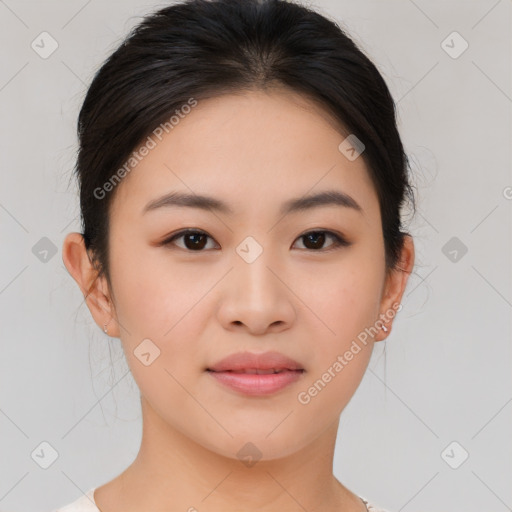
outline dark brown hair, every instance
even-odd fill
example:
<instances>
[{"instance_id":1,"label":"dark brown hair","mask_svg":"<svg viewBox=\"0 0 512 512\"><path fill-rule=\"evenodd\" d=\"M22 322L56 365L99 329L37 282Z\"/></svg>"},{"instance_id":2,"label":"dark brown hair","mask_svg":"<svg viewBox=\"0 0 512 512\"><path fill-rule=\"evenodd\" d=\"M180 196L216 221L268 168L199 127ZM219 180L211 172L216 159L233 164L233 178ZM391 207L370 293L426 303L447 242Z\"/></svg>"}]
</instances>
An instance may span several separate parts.
<instances>
[{"instance_id":1,"label":"dark brown hair","mask_svg":"<svg viewBox=\"0 0 512 512\"><path fill-rule=\"evenodd\" d=\"M397 129L395 105L384 79L375 66L335 22L307 7L286 0L187 0L164 8L144 18L96 73L86 95L78 119L79 151L75 171L79 181L81 213L84 242L101 275L105 275L109 283L109 211L116 189L100 198L94 192L104 185L152 131L192 98L198 100L222 94L278 85L284 86L315 100L366 146L363 155L379 198L385 247L387 270L397 265L405 233L401 231L401 208L408 196L414 204L414 196L408 180L408 161Z\"/></svg>"}]
</instances>

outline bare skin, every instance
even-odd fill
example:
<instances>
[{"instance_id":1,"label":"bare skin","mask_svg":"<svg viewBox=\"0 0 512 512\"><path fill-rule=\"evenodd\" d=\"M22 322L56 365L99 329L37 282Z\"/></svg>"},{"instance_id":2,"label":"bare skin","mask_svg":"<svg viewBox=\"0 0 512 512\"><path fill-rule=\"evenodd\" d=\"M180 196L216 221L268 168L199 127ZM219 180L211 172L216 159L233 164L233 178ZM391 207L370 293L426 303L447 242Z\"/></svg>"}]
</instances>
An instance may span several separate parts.
<instances>
[{"instance_id":1,"label":"bare skin","mask_svg":"<svg viewBox=\"0 0 512 512\"><path fill-rule=\"evenodd\" d=\"M351 161L337 148L345 137L321 107L288 90L258 91L203 100L117 185L110 219L111 286L95 273L79 233L68 233L63 246L63 262L86 296L92 316L101 329L107 323L109 336L121 338L127 360L141 393L143 436L136 460L120 476L96 489L95 500L101 512L170 511L228 512L235 511L365 512L364 503L333 476L332 467L339 417L362 380L375 343L391 334L393 318L388 316L400 302L414 264L413 238L406 237L398 270L386 272L383 234L377 195L362 156ZM274 349L298 361L305 370L300 380L267 397L249 397L218 383L205 369L226 356L239 351L262 352ZM164 207L143 213L145 204L171 191L209 195L225 202L233 209L233 215L187 207ZM349 194L363 210L330 205L279 215L283 201L331 189ZM333 363L350 349L359 334L380 319L388 331L376 328L365 343L358 342L359 350L333 378ZM158 244L186 227L209 235L200 251L184 236L167 245ZM352 245L336 247L328 234L323 245L313 246L303 235L315 231L341 233ZM143 339L150 339L161 353L149 366L144 365L134 352ZM250 235L264 251L250 264L235 249ZM262 457L249 467L236 453L250 441ZM314 397L304 393L331 368L331 379ZM300 392L309 396L307 403L298 399Z\"/></svg>"}]
</instances>

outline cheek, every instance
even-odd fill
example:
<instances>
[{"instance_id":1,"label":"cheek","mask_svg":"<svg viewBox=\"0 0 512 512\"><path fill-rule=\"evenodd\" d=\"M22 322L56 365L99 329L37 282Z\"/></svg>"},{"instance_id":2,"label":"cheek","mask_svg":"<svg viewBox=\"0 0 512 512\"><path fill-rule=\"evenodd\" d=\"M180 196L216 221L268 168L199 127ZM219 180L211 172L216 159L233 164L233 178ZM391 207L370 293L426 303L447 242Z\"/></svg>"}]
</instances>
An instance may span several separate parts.
<instances>
[{"instance_id":1,"label":"cheek","mask_svg":"<svg viewBox=\"0 0 512 512\"><path fill-rule=\"evenodd\" d=\"M372 343L346 347L348 351L338 351L330 355L323 363L318 366L316 371L311 374L298 391L296 398L298 406L298 414L310 418L316 418L319 423L330 424L341 414L353 396L364 376L372 351ZM350 360L345 356L350 353Z\"/></svg>"},{"instance_id":2,"label":"cheek","mask_svg":"<svg viewBox=\"0 0 512 512\"><path fill-rule=\"evenodd\" d=\"M346 340L358 334L362 330L374 323L377 318L380 301L380 292L383 278L378 267L367 264L355 253L354 256L346 259L342 263L330 266L326 266L317 272L311 272L311 268L300 273L302 277L294 282L300 283L297 293L309 311L304 313L309 317L314 316L318 321L318 326L320 338L336 348L341 349ZM304 280L302 276L310 276Z\"/></svg>"},{"instance_id":3,"label":"cheek","mask_svg":"<svg viewBox=\"0 0 512 512\"><path fill-rule=\"evenodd\" d=\"M120 323L125 327L121 332L123 350L132 374L141 393L162 417L169 415L169 403L174 408L188 410L195 406L183 388L192 389L202 367L198 342L201 338L202 325L197 320L197 314L201 312L201 307L193 307L204 293L204 286L190 286L190 276L184 273L171 272L156 264L136 266L127 261L117 266L116 306Z\"/></svg>"},{"instance_id":4,"label":"cheek","mask_svg":"<svg viewBox=\"0 0 512 512\"><path fill-rule=\"evenodd\" d=\"M325 268L301 287L300 296L308 298L304 301L320 320L316 329L315 342L311 352L311 372L302 388L303 400L297 399L301 406L306 406L310 414L325 415L325 411L340 413L354 394L364 375L373 349L373 337L376 332L371 329L378 317L379 301L382 279L381 269L368 261L361 255L355 254L341 265L329 270Z\"/></svg>"},{"instance_id":5,"label":"cheek","mask_svg":"<svg viewBox=\"0 0 512 512\"><path fill-rule=\"evenodd\" d=\"M310 355L311 369L296 399L305 414L319 418L328 415L334 418L340 414L353 396L365 373L373 348L372 332L368 329L375 323L378 313L380 283L378 273L364 273L352 268L345 270L341 269L323 276L318 286L306 295L307 287L303 289L304 296L308 296L308 304L321 320L317 329Z\"/></svg>"},{"instance_id":6,"label":"cheek","mask_svg":"<svg viewBox=\"0 0 512 512\"><path fill-rule=\"evenodd\" d=\"M171 258L165 258L165 249L159 249L148 247L144 247L137 250L124 251L119 247L113 253L112 280L116 297L116 309L120 322L124 324L127 331L150 337L161 338L173 328L193 305L199 300L205 289L205 283L192 268L188 270L173 264ZM114 258L116 251L121 257Z\"/></svg>"},{"instance_id":7,"label":"cheek","mask_svg":"<svg viewBox=\"0 0 512 512\"><path fill-rule=\"evenodd\" d=\"M187 379L186 372L193 368L199 369L203 362L200 358L201 353L199 345L206 322L211 314L211 310L204 309L209 303L207 292L211 289L217 280L219 273L210 269L207 265L176 264L175 258L167 257L165 251L149 247L143 247L138 251L124 252L119 245L117 255L126 254L113 260L112 281L115 291L117 316L121 326L121 336L126 355L134 369L134 377L144 379L149 372L142 371L134 353L143 340L149 339L157 346L158 357L152 365L156 371L161 366L158 377L165 380L170 378L165 369L172 373Z\"/></svg>"}]
</instances>

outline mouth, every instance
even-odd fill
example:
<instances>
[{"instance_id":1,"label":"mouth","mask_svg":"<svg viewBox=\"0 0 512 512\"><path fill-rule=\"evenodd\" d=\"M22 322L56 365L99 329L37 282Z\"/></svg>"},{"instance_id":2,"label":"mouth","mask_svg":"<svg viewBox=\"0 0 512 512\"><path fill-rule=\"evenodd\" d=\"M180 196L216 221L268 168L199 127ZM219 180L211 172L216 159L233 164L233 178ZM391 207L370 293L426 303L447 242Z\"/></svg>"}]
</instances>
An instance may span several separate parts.
<instances>
[{"instance_id":1,"label":"mouth","mask_svg":"<svg viewBox=\"0 0 512 512\"><path fill-rule=\"evenodd\" d=\"M248 368L237 370L224 370L218 371L208 368L207 369L208 372L221 373L246 374L253 374L262 375L277 374L285 372L295 372L302 373L306 370L301 369L297 369L281 368L278 369L274 368L266 369L252 368Z\"/></svg>"},{"instance_id":2,"label":"mouth","mask_svg":"<svg viewBox=\"0 0 512 512\"><path fill-rule=\"evenodd\" d=\"M210 365L205 369L212 372L226 372L228 371L242 373L257 373L261 374L265 373L277 373L287 371L305 370L296 360L278 352L274 351L264 352L265 353L244 352L234 353L212 365Z\"/></svg>"},{"instance_id":3,"label":"mouth","mask_svg":"<svg viewBox=\"0 0 512 512\"><path fill-rule=\"evenodd\" d=\"M268 368L261 368L247 367L243 368L228 369L230 368L219 369L207 368L205 373L210 374L214 381L220 384L222 390L229 390L248 397L265 396L272 395L290 386L300 380L305 372L303 368L274 367Z\"/></svg>"},{"instance_id":4,"label":"mouth","mask_svg":"<svg viewBox=\"0 0 512 512\"><path fill-rule=\"evenodd\" d=\"M207 374L213 377L214 381L221 384L224 390L229 389L243 395L254 396L270 395L284 389L301 379L306 370L295 360L278 352L272 351L263 353L244 352L232 354L213 365L205 368Z\"/></svg>"}]
</instances>

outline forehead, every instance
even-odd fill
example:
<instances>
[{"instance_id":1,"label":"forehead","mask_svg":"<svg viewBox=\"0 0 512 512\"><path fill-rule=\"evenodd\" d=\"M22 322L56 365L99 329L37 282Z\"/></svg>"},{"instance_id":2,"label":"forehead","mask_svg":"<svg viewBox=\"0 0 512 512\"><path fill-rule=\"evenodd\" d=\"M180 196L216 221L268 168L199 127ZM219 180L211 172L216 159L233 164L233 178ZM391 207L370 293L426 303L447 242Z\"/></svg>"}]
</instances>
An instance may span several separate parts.
<instances>
[{"instance_id":1,"label":"forehead","mask_svg":"<svg viewBox=\"0 0 512 512\"><path fill-rule=\"evenodd\" d=\"M163 132L159 139L153 136L153 147L122 180L116 193L114 210L125 215L142 216L147 204L165 193L175 191L214 196L229 204L235 212L241 213L249 207L260 211L275 203L277 211L286 200L327 189L335 189L351 196L362 208L367 218L378 215L378 200L363 157L350 161L338 148L346 135L334 118L316 103L288 90L269 91L254 91L220 96L199 101L186 115L182 114L172 128Z\"/></svg>"}]
</instances>

